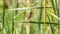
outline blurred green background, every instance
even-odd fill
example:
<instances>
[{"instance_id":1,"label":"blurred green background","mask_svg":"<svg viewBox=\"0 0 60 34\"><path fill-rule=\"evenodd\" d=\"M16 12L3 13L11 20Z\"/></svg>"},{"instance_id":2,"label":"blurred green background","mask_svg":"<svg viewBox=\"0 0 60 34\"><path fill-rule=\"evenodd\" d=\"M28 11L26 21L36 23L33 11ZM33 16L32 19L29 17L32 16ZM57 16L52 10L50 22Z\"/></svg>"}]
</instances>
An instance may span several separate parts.
<instances>
[{"instance_id":1,"label":"blurred green background","mask_svg":"<svg viewBox=\"0 0 60 34\"><path fill-rule=\"evenodd\" d=\"M44 0L0 0L0 34L27 34L26 28L30 29L29 30L29 32L28 30L29 34L60 34L59 30L60 32L60 22L59 18L54 17L56 16L59 17L60 17L60 10L59 9L60 5L59 0L46 0L46 8L45 6L46 11L45 16L45 21L47 22L44 22ZM27 23L25 20L27 17L28 19L29 14L27 13L32 12L31 18L27 20L31 21ZM25 16L28 14L28 15L26 18ZM27 27L28 25L29 27L30 28ZM30 27L29 25L30 23ZM52 14L53 14L53 15L52 16ZM54 16L54 15L55 15L55 16Z\"/></svg>"}]
</instances>

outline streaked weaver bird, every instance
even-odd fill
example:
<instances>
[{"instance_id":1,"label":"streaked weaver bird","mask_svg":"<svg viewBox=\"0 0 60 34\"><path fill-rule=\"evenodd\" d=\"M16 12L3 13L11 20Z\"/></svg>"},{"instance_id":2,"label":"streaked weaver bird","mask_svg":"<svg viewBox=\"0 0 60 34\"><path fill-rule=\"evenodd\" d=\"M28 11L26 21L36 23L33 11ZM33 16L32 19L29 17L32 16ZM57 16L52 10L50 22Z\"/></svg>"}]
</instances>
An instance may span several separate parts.
<instances>
[{"instance_id":1,"label":"streaked weaver bird","mask_svg":"<svg viewBox=\"0 0 60 34\"><path fill-rule=\"evenodd\" d=\"M31 18L32 14L32 12L28 12L25 17L25 20L29 20Z\"/></svg>"}]
</instances>

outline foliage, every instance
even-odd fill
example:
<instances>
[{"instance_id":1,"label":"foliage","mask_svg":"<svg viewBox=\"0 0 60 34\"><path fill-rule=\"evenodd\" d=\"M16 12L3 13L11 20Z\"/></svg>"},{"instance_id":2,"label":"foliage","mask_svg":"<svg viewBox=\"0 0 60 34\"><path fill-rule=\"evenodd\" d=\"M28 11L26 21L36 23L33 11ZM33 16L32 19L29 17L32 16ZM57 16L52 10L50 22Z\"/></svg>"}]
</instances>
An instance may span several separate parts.
<instances>
[{"instance_id":1,"label":"foliage","mask_svg":"<svg viewBox=\"0 0 60 34\"><path fill-rule=\"evenodd\" d=\"M45 14L46 18L46 23L50 23L48 24L44 24L44 0L27 0L29 1L25 0L17 0L19 1L15 0L11 0L12 2L12 6L10 3L11 7L8 8L8 6L7 6L7 10L5 6L5 1L4 0L0 0L0 25L1 23L0 28L0 34L26 34L26 31L25 24L26 26L25 22L26 24L25 20L26 12L32 12L32 18L31 16L30 21L33 21L28 23L30 23L30 34L46 34L47 29L49 28L47 27L50 27L49 32L51 34L56 34L60 33L59 30L60 32L60 25L58 25L60 22L60 20L56 19L55 16L51 15L52 14L56 15L56 16L60 17L59 8L56 7L58 7L58 3L57 0L46 0L46 8L45 6L46 12L46 16ZM55 26L54 22L55 23L57 24ZM52 22L53 24L51 24ZM7 0L7 1L8 1L9 0ZM18 9L18 10L17 11L17 9ZM33 22L34 22L34 23L33 24ZM35 22L36 22L36 23L35 24ZM48 33L48 32L47 31L47 33Z\"/></svg>"}]
</instances>

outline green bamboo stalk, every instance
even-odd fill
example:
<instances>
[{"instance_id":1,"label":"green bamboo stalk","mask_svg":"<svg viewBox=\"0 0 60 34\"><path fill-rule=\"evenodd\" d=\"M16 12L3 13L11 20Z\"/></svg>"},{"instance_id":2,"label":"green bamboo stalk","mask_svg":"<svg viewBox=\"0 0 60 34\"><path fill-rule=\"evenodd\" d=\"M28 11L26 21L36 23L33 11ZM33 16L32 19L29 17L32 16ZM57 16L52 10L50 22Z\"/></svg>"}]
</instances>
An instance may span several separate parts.
<instances>
[{"instance_id":1,"label":"green bamboo stalk","mask_svg":"<svg viewBox=\"0 0 60 34\"><path fill-rule=\"evenodd\" d=\"M17 10L26 10L37 9L43 9L44 7L39 7L35 6L37 7L30 7L18 8L8 9L10 10L14 10L12 11ZM47 8L56 8L54 7L45 7ZM4 10L7 11L9 10Z\"/></svg>"},{"instance_id":2,"label":"green bamboo stalk","mask_svg":"<svg viewBox=\"0 0 60 34\"><path fill-rule=\"evenodd\" d=\"M56 7L56 8L53 8L54 9L54 14L56 14L56 9L57 9L57 3L56 3L56 5L54 4L54 1L52 0L52 5L53 5L53 7ZM54 32L53 32L53 27L50 28L52 29L52 32L54 34ZM52 17L52 22L54 22ZM57 2L57 1L56 1ZM51 26L52 26L52 25Z\"/></svg>"},{"instance_id":3,"label":"green bamboo stalk","mask_svg":"<svg viewBox=\"0 0 60 34\"><path fill-rule=\"evenodd\" d=\"M58 12L58 17L60 17L60 5L59 7L60 3L60 0L58 0L58 8L57 12L58 10L57 14ZM58 25L58 34L60 34L59 29L60 25ZM60 23L60 20L58 20L58 23Z\"/></svg>"},{"instance_id":4,"label":"green bamboo stalk","mask_svg":"<svg viewBox=\"0 0 60 34\"><path fill-rule=\"evenodd\" d=\"M18 11L13 12L12 10L12 15L13 13L12 17L13 15L12 20L12 34L14 34L14 33L15 21L14 23L15 19L14 20L15 13L18 14L16 12ZM12 0L12 7L15 8L17 7L17 2L16 1L18 0Z\"/></svg>"},{"instance_id":5,"label":"green bamboo stalk","mask_svg":"<svg viewBox=\"0 0 60 34\"><path fill-rule=\"evenodd\" d=\"M54 1L52 0L52 4L54 12L54 14L56 14L55 11L56 11L54 7L56 7L54 5ZM52 16L52 20L53 22L53 18Z\"/></svg>"},{"instance_id":6,"label":"green bamboo stalk","mask_svg":"<svg viewBox=\"0 0 60 34\"><path fill-rule=\"evenodd\" d=\"M3 4L4 2L3 7L3 15L2 18L3 16L2 28L2 34L4 34L4 23L5 11L5 0L3 0Z\"/></svg>"},{"instance_id":7,"label":"green bamboo stalk","mask_svg":"<svg viewBox=\"0 0 60 34\"><path fill-rule=\"evenodd\" d=\"M9 31L9 27L8 23L9 23L7 18L5 14L6 25L5 23L5 26L6 34L10 34Z\"/></svg>"},{"instance_id":8,"label":"green bamboo stalk","mask_svg":"<svg viewBox=\"0 0 60 34\"><path fill-rule=\"evenodd\" d=\"M59 13L58 2L60 0L55 0L56 4L55 2L57 9L56 7L57 13L58 18L59 17ZM59 33L59 27L58 29L59 25L57 25L58 31ZM59 20L56 22L59 23ZM57 34L59 34L58 32Z\"/></svg>"},{"instance_id":9,"label":"green bamboo stalk","mask_svg":"<svg viewBox=\"0 0 60 34\"><path fill-rule=\"evenodd\" d=\"M40 24L37 26L39 26L39 30L38 34L42 34L43 32L42 26L44 25ZM39 22L41 22L42 18L42 9L41 7L40 11L40 15ZM40 0L41 4L40 2L41 6L42 7L42 0Z\"/></svg>"},{"instance_id":10,"label":"green bamboo stalk","mask_svg":"<svg viewBox=\"0 0 60 34\"><path fill-rule=\"evenodd\" d=\"M16 0L16 8L18 8L18 0ZM16 10L15 13L16 15L18 12L18 10Z\"/></svg>"},{"instance_id":11,"label":"green bamboo stalk","mask_svg":"<svg viewBox=\"0 0 60 34\"><path fill-rule=\"evenodd\" d=\"M52 33L53 34L54 34L54 33L53 29L52 24L50 24L50 25ZM47 11L47 15L48 17L49 23L51 23L51 20L49 17L48 13Z\"/></svg>"},{"instance_id":12,"label":"green bamboo stalk","mask_svg":"<svg viewBox=\"0 0 60 34\"><path fill-rule=\"evenodd\" d=\"M55 0L55 4L57 8L57 0Z\"/></svg>"},{"instance_id":13,"label":"green bamboo stalk","mask_svg":"<svg viewBox=\"0 0 60 34\"><path fill-rule=\"evenodd\" d=\"M15 8L18 8L18 0L15 0L15 4L16 2L15 6L16 4ZM18 10L15 11L15 17L18 13ZM16 26L19 24L13 26L15 26L15 28L16 30ZM16 31L13 33L17 34ZM16 21L16 18L14 18L15 20ZM14 23L16 24L17 22ZM20 31L19 30L19 32L20 32Z\"/></svg>"},{"instance_id":14,"label":"green bamboo stalk","mask_svg":"<svg viewBox=\"0 0 60 34\"><path fill-rule=\"evenodd\" d=\"M55 7L54 2L54 0L52 0L52 4L54 11L55 15L56 13L56 8L53 7Z\"/></svg>"}]
</instances>

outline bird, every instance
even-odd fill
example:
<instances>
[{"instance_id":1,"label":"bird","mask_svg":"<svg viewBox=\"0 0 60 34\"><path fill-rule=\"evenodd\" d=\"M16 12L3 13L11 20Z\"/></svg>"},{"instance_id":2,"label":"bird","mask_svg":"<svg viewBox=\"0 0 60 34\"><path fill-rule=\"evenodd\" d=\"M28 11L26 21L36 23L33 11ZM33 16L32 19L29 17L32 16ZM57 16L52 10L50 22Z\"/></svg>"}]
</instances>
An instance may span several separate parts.
<instances>
[{"instance_id":1,"label":"bird","mask_svg":"<svg viewBox=\"0 0 60 34\"><path fill-rule=\"evenodd\" d=\"M25 20L29 20L31 18L32 14L32 12L28 12L25 17Z\"/></svg>"}]
</instances>

